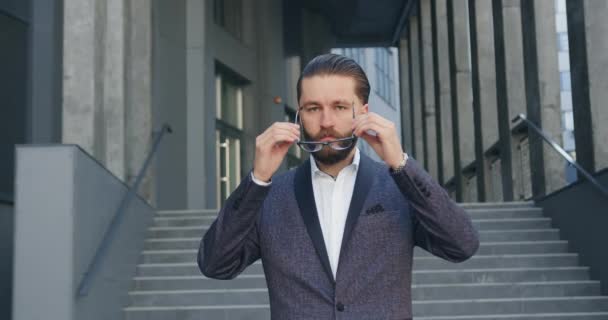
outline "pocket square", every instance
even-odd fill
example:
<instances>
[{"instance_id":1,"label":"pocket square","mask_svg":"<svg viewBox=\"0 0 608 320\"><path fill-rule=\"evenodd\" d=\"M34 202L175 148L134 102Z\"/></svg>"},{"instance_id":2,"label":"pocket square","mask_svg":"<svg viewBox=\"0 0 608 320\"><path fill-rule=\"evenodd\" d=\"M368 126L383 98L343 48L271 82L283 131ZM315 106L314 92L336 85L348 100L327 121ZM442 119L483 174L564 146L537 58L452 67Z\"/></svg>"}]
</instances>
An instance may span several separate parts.
<instances>
[{"instance_id":1,"label":"pocket square","mask_svg":"<svg viewBox=\"0 0 608 320\"><path fill-rule=\"evenodd\" d=\"M368 215L379 213L384 211L384 207L380 204L376 204L365 211L365 214Z\"/></svg>"}]
</instances>

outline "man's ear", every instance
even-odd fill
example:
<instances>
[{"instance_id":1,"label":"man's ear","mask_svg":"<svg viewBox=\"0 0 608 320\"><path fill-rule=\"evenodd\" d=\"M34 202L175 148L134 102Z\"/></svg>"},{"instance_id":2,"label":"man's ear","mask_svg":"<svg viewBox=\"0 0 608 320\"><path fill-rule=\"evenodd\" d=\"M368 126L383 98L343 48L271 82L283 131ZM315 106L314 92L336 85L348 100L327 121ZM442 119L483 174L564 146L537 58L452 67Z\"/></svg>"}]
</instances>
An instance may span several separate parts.
<instances>
[{"instance_id":1,"label":"man's ear","mask_svg":"<svg viewBox=\"0 0 608 320\"><path fill-rule=\"evenodd\" d=\"M366 104L362 106L361 113L364 114L368 113L369 111L369 104L366 103Z\"/></svg>"}]
</instances>

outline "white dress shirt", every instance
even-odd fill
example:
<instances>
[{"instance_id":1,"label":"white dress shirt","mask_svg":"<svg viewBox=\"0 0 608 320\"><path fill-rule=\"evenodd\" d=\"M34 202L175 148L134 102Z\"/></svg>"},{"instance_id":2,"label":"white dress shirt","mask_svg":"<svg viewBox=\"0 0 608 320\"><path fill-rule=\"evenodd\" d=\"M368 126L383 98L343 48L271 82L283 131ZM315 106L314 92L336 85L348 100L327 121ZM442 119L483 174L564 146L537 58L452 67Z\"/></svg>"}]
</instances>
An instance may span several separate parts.
<instances>
[{"instance_id":1,"label":"white dress shirt","mask_svg":"<svg viewBox=\"0 0 608 320\"><path fill-rule=\"evenodd\" d=\"M354 187L360 160L360 150L356 148L355 155L352 163L341 170L335 179L318 168L314 159L311 155L311 170L313 191L319 220L332 272L335 280L338 266L341 247L345 224L349 209Z\"/></svg>"},{"instance_id":2,"label":"white dress shirt","mask_svg":"<svg viewBox=\"0 0 608 320\"><path fill-rule=\"evenodd\" d=\"M311 154L311 170L312 184L317 211L320 224L332 272L335 280L338 265L341 247L345 224L354 188L357 173L360 161L360 152L358 148L355 148L355 154L352 163L341 170L335 179L319 169L314 159ZM272 182L265 182L255 178L252 172L251 176L254 182L259 185L268 186Z\"/></svg>"}]
</instances>

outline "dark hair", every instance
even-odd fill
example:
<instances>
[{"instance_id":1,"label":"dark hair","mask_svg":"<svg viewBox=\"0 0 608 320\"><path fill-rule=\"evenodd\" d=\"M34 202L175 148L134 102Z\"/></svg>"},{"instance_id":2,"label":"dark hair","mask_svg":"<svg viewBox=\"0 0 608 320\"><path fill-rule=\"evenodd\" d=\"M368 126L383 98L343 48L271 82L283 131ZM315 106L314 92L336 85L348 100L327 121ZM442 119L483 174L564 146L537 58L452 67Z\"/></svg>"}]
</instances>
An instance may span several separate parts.
<instances>
[{"instance_id":1,"label":"dark hair","mask_svg":"<svg viewBox=\"0 0 608 320\"><path fill-rule=\"evenodd\" d=\"M359 64L352 59L341 55L333 54L324 54L315 57L305 66L297 82L297 98L299 103L301 95L301 83L304 78L307 78L320 75L337 75L351 77L355 80L355 92L358 98L365 104L368 102L370 90L370 85L367 76Z\"/></svg>"}]
</instances>

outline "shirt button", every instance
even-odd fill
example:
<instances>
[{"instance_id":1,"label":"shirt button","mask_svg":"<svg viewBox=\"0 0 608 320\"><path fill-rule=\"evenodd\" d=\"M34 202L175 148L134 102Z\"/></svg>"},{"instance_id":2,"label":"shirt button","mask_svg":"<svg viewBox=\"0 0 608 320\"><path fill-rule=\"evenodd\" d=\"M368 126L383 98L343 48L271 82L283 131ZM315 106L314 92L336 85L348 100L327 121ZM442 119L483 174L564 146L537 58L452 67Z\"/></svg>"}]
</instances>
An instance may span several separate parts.
<instances>
[{"instance_id":1,"label":"shirt button","mask_svg":"<svg viewBox=\"0 0 608 320\"><path fill-rule=\"evenodd\" d=\"M336 307L337 311L342 312L343 312L345 308L344 309L344 305L340 302L339 301L336 305Z\"/></svg>"}]
</instances>

